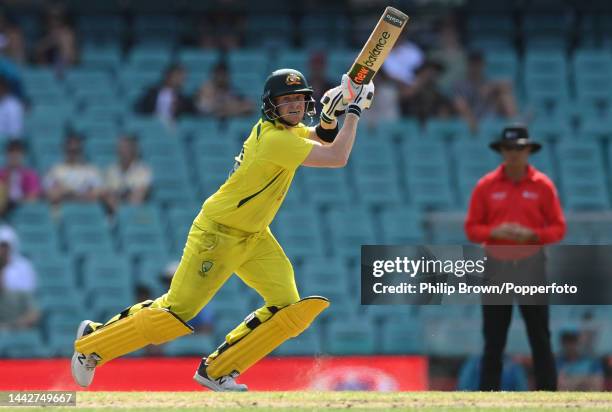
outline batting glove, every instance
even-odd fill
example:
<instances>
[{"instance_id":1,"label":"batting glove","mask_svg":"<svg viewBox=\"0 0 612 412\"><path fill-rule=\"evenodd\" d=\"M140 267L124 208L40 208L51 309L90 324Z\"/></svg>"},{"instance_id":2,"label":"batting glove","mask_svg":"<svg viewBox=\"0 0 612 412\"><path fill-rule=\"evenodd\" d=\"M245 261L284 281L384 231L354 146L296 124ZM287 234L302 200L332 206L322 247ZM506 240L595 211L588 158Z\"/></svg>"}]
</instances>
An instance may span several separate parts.
<instances>
[{"instance_id":1,"label":"batting glove","mask_svg":"<svg viewBox=\"0 0 612 412\"><path fill-rule=\"evenodd\" d=\"M360 117L362 111L370 108L374 96L375 88L373 82L369 82L369 83L363 86L360 92L353 102L350 103L347 107L347 113L352 113Z\"/></svg>"},{"instance_id":2,"label":"batting glove","mask_svg":"<svg viewBox=\"0 0 612 412\"><path fill-rule=\"evenodd\" d=\"M343 74L341 82L342 93L343 99L343 103L347 105L355 100L359 95L363 89L363 85L359 85L355 83L351 80L347 74Z\"/></svg>"},{"instance_id":3,"label":"batting glove","mask_svg":"<svg viewBox=\"0 0 612 412\"><path fill-rule=\"evenodd\" d=\"M321 121L326 123L331 124L336 117L340 116L345 113L346 105L343 101L343 93L340 85L325 92L321 100L322 106Z\"/></svg>"}]
</instances>

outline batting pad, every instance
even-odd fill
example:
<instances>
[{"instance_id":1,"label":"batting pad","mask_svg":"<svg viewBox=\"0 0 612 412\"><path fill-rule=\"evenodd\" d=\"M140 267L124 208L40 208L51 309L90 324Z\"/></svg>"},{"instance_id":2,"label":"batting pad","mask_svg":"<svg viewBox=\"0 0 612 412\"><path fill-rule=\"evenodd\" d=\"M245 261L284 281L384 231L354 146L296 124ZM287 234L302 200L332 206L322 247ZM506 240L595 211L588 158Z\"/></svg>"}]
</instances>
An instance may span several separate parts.
<instances>
[{"instance_id":1,"label":"batting pad","mask_svg":"<svg viewBox=\"0 0 612 412\"><path fill-rule=\"evenodd\" d=\"M168 309L145 307L131 315L107 325L75 341L75 350L86 355L96 353L101 359L96 366L100 366L115 358L142 348L150 344L158 345L188 334L192 333L193 329L181 320Z\"/></svg>"},{"instance_id":2,"label":"batting pad","mask_svg":"<svg viewBox=\"0 0 612 412\"><path fill-rule=\"evenodd\" d=\"M241 339L222 352L207 365L207 374L214 379L227 375L235 371L240 374L271 352L289 338L295 337L307 329L315 318L330 305L327 298L316 296L310 296L280 310Z\"/></svg>"}]
</instances>

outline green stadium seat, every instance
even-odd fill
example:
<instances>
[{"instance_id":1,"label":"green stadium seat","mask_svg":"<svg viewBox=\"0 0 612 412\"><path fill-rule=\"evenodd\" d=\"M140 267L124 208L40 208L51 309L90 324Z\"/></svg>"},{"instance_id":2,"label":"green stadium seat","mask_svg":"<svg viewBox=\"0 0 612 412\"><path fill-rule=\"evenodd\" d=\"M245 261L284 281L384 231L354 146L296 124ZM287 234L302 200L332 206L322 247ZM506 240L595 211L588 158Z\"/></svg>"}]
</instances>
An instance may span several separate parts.
<instances>
[{"instance_id":1,"label":"green stadium seat","mask_svg":"<svg viewBox=\"0 0 612 412\"><path fill-rule=\"evenodd\" d=\"M118 47L106 46L104 47L100 46L98 47L84 47L81 53L81 66L88 68L99 69L111 71L117 70L121 64L121 52Z\"/></svg>"},{"instance_id":2,"label":"green stadium seat","mask_svg":"<svg viewBox=\"0 0 612 412\"><path fill-rule=\"evenodd\" d=\"M361 200L368 205L388 205L399 204L403 202L399 180L399 168L396 163L396 155L394 146L391 141L386 139L379 141L370 141L366 144L358 145L353 149L351 166L353 170L355 178L355 190Z\"/></svg>"},{"instance_id":3,"label":"green stadium seat","mask_svg":"<svg viewBox=\"0 0 612 412\"><path fill-rule=\"evenodd\" d=\"M112 253L115 249L109 227L104 221L95 224L87 225L68 225L64 227L64 237L67 248L73 256L78 256L102 253Z\"/></svg>"}]
</instances>

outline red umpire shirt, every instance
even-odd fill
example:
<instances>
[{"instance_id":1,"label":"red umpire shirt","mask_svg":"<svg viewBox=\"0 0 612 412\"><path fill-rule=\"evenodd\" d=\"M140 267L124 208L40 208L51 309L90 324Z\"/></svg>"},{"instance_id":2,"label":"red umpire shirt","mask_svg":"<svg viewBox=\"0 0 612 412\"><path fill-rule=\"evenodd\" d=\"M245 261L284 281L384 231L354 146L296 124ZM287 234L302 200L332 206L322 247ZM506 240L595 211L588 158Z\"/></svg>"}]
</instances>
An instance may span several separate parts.
<instances>
[{"instance_id":1,"label":"red umpire shirt","mask_svg":"<svg viewBox=\"0 0 612 412\"><path fill-rule=\"evenodd\" d=\"M537 253L542 245L557 242L563 238L566 228L565 220L554 183L543 173L530 165L524 177L518 183L511 180L506 176L503 164L480 179L473 191L465 224L465 230L470 241L488 246L499 245L518 245L513 241L498 239L492 239L490 235L493 228L504 223L517 223L527 227L534 231L538 237L537 241L530 242L530 246L522 248L487 248L489 253L494 257L501 260L516 259L522 259Z\"/></svg>"}]
</instances>

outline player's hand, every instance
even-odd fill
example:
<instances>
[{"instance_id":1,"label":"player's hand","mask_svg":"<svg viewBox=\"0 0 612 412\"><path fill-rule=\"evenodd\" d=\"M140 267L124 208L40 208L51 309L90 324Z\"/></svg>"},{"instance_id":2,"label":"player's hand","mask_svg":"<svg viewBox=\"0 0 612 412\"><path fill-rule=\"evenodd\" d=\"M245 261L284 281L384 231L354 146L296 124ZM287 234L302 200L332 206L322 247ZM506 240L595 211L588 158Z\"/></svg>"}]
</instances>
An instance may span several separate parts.
<instances>
[{"instance_id":1,"label":"player's hand","mask_svg":"<svg viewBox=\"0 0 612 412\"><path fill-rule=\"evenodd\" d=\"M343 99L343 103L347 105L355 100L359 95L363 89L364 85L359 85L355 83L351 80L347 74L343 74L341 82L342 93Z\"/></svg>"},{"instance_id":2,"label":"player's hand","mask_svg":"<svg viewBox=\"0 0 612 412\"><path fill-rule=\"evenodd\" d=\"M362 111L370 108L374 96L375 88L374 83L370 81L368 84L362 86L359 94L354 100L354 101L347 106L347 113L352 113L360 117Z\"/></svg>"},{"instance_id":3,"label":"player's hand","mask_svg":"<svg viewBox=\"0 0 612 412\"><path fill-rule=\"evenodd\" d=\"M321 121L326 123L331 124L336 117L340 116L345 113L346 105L343 101L343 91L340 85L325 92L321 99L321 103L323 104L321 116Z\"/></svg>"}]
</instances>

